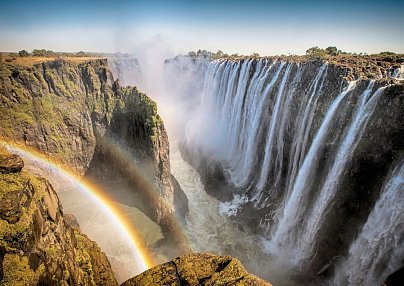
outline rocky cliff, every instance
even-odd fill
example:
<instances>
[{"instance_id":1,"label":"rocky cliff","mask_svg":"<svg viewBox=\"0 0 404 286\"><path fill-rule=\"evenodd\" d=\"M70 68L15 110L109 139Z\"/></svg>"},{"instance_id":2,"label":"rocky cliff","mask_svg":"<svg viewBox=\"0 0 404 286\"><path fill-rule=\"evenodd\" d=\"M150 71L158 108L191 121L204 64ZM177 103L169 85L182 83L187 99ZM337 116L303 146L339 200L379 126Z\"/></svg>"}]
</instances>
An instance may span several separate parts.
<instances>
[{"instance_id":1,"label":"rocky cliff","mask_svg":"<svg viewBox=\"0 0 404 286\"><path fill-rule=\"evenodd\" d=\"M271 286L271 284L247 272L238 260L229 256L219 256L206 253L194 253L178 257L169 262L157 266L123 283L122 286L144 286L151 285L160 286L167 285L178 286L187 285L191 286L206 285L221 285L248 286L252 285L257 286Z\"/></svg>"},{"instance_id":2,"label":"rocky cliff","mask_svg":"<svg viewBox=\"0 0 404 286\"><path fill-rule=\"evenodd\" d=\"M73 216L64 214L57 195L47 180L43 178L34 176L23 170L23 162L19 156L10 154L1 148L0 153L0 285L118 285L106 256L94 242L81 232Z\"/></svg>"},{"instance_id":3,"label":"rocky cliff","mask_svg":"<svg viewBox=\"0 0 404 286\"><path fill-rule=\"evenodd\" d=\"M106 60L90 60L79 64L68 60L59 59L52 61L47 61L29 66L24 66L0 61L0 137L4 140L16 142L35 149L75 170L80 175L86 175L98 181L108 178L107 190L117 199L133 205L141 209L154 220L163 225L167 219L174 211L175 197L183 197L181 189L173 187L170 171L168 139L163 123L157 113L156 104L135 88L122 88L118 81L114 81ZM128 174L125 163L136 167L137 172ZM119 183L129 181L129 188L116 188ZM113 164L117 168L110 168L109 164ZM187 204L183 199L179 204ZM120 182L114 185L114 179Z\"/></svg>"}]
</instances>

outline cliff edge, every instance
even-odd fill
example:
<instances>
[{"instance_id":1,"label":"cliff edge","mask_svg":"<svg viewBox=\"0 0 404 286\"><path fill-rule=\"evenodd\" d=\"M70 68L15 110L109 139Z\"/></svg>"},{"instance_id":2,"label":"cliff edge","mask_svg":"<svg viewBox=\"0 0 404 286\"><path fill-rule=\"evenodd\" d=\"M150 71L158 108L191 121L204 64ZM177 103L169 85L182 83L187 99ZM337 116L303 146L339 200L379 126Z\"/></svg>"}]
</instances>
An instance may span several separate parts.
<instances>
[{"instance_id":1,"label":"cliff edge","mask_svg":"<svg viewBox=\"0 0 404 286\"><path fill-rule=\"evenodd\" d=\"M0 285L118 285L106 256L94 242L81 232L73 216L64 214L57 195L53 188L46 179L34 176L22 170L24 164L20 157L9 153L5 149L0 149Z\"/></svg>"},{"instance_id":2,"label":"cliff edge","mask_svg":"<svg viewBox=\"0 0 404 286\"><path fill-rule=\"evenodd\" d=\"M104 188L117 200L134 206L140 209L153 220L163 226L167 225L168 217L175 212L175 204L183 207L177 208L186 210L186 200L175 199L184 197L182 190L173 186L170 170L168 137L162 121L157 113L156 103L135 88L129 87L123 88L118 81L114 81L106 59L93 59L79 63L62 59L57 59L29 65L19 65L15 63L0 61L0 139L7 141L11 141L34 149L71 168L80 176L87 176L100 183L105 183ZM128 165L135 166L135 172L128 172Z\"/></svg>"}]
</instances>

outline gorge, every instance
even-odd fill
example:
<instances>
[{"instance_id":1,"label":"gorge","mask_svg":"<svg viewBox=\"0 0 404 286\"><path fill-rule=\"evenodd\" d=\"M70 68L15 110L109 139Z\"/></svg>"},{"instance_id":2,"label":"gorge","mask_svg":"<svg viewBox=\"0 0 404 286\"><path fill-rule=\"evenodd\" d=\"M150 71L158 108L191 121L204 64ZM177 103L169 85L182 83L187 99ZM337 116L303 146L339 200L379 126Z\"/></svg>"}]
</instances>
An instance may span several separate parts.
<instances>
[{"instance_id":1,"label":"gorge","mask_svg":"<svg viewBox=\"0 0 404 286\"><path fill-rule=\"evenodd\" d=\"M189 108L176 111L186 113L187 120L182 135L182 149L184 156L200 173L207 192L221 200L219 211L229 216L244 230L260 237L262 249L268 254L266 261L275 260L289 276L297 277L291 285L324 279L335 285L377 285L386 280L392 270L402 268L403 222L402 210L403 182L403 86L401 80L388 77L385 72L393 63L374 60L361 60L332 59L327 62L277 58L267 59L220 59L207 63L203 60L177 58L166 62L166 70L172 73L184 71L189 74L198 75L199 80L193 77L186 89L183 84L177 93L188 94ZM264 269L259 275L270 280ZM282 281L272 279L273 283L282 285ZM397 75L401 64L396 65Z\"/></svg>"},{"instance_id":2,"label":"gorge","mask_svg":"<svg viewBox=\"0 0 404 286\"><path fill-rule=\"evenodd\" d=\"M50 180L65 208L74 213L84 233L91 213L98 214L89 203L77 204L84 199L56 172L51 171L17 149L43 154L51 165L65 166L78 177L95 183L137 228L146 244L146 250L154 259L153 265L171 260L162 271L170 273L185 261L193 261L193 256L175 257L193 251L230 255L239 259L247 270L277 285L379 285L384 282L389 285L390 274L402 271L404 254L404 184L403 113L404 85L402 79L402 57L384 58L337 56L326 61L304 57L245 57L212 59L190 56L180 56L158 64L161 77L154 79L159 88L150 93L142 78L151 76L142 65L142 59L83 59L78 62L67 59L48 60L28 67L1 61L0 91L1 95L0 132L2 140L11 151L23 157L27 169ZM112 256L106 250L119 284L145 269L124 271L123 254ZM231 259L201 255L195 257L215 266L207 271L222 273L240 263ZM266 283L241 270L245 285ZM111 232L107 228L90 238L98 243ZM147 272L123 284L147 282ZM203 271L194 278L198 283L204 283L207 274ZM147 91L148 96L134 87L121 87L131 84ZM182 279L174 271L174 280Z\"/></svg>"}]
</instances>

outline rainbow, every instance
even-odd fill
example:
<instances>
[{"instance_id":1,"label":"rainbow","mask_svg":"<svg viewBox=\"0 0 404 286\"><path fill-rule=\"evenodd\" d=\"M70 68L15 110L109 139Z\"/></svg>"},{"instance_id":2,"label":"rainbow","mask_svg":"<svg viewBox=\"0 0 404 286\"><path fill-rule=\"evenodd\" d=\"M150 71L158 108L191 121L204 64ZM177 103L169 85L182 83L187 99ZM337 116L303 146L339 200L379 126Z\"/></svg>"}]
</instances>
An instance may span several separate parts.
<instances>
[{"instance_id":1,"label":"rainbow","mask_svg":"<svg viewBox=\"0 0 404 286\"><path fill-rule=\"evenodd\" d=\"M48 158L43 154L30 148L20 146L14 143L4 141L0 141L0 144L8 149L26 159L44 164L52 170L52 172L56 172L69 180L72 180L77 186L79 190L89 196L104 212L117 228L121 237L126 241L131 248L133 258L137 265L137 272L140 273L150 268L155 265L153 258L149 255L140 235L133 224L119 208L111 203L113 200L94 183L88 180L80 178L75 174L63 166L55 162Z\"/></svg>"}]
</instances>

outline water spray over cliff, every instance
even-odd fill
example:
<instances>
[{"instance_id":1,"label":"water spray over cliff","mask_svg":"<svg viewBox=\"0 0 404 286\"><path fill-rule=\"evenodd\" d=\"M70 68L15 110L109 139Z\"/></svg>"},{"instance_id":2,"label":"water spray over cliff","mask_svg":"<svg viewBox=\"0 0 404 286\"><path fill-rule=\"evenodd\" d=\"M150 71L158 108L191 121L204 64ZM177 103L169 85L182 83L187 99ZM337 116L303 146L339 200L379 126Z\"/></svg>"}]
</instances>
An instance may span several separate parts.
<instances>
[{"instance_id":1,"label":"water spray over cliff","mask_svg":"<svg viewBox=\"0 0 404 286\"><path fill-rule=\"evenodd\" d=\"M361 79L349 82L345 78L346 70L333 64L319 62L289 62L281 60L215 60L205 66L194 63L185 64L175 59L166 63L166 69L175 70L181 75L183 70L200 69L202 89L200 93L185 83L180 93L188 92L189 100L198 103L190 110L185 111L189 117L183 140L183 154L201 172L205 185L222 183L212 194L222 198L229 198L229 192L233 194L233 199L222 204L222 209L233 210L224 213L233 215L239 224L263 236L263 247L270 256L283 258L297 271L329 276L326 271L334 268L348 252L346 261L355 261L365 269L365 261L354 260L364 255L372 240L362 239L363 247L354 246L363 234L356 238L357 231L365 224L364 229L377 227L373 224L384 211L379 205L385 205L383 194L390 193L390 199L402 192L402 184L393 184L395 188L390 188L387 179L389 171L403 156L400 131L403 127L402 119L403 93L402 86L398 84L389 86L380 81ZM377 265L383 269L356 272L351 275L348 282L352 285L359 285L366 275L373 271L379 283L401 266L395 259L404 255L401 247L395 249L394 256L388 251L371 256L386 263ZM403 234L398 231L395 225L385 232L387 237L399 237L398 245L402 245ZM394 208L402 209L404 205L400 200L394 200Z\"/></svg>"}]
</instances>

